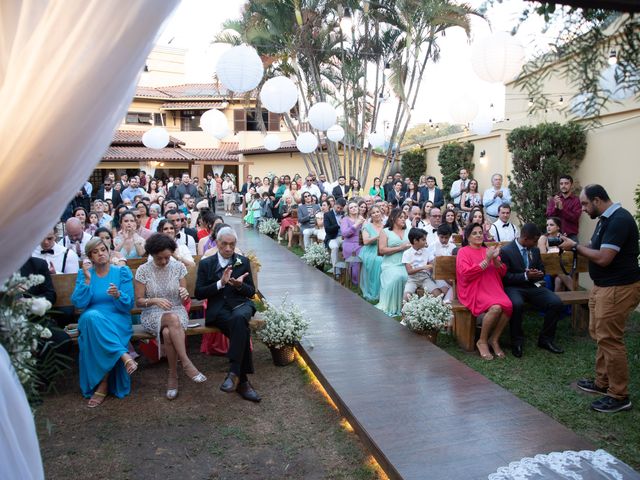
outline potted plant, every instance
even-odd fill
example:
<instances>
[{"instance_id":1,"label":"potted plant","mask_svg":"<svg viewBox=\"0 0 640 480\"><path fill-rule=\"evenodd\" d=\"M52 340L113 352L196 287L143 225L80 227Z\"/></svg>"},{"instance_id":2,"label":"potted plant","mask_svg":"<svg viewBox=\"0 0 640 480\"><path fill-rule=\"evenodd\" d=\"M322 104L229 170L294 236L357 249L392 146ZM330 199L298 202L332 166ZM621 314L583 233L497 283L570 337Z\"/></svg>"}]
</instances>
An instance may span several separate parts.
<instances>
[{"instance_id":1,"label":"potted plant","mask_svg":"<svg viewBox=\"0 0 640 480\"><path fill-rule=\"evenodd\" d=\"M275 239L277 237L280 227L280 226L276 219L270 218L265 219L261 219L258 228L259 232L268 236Z\"/></svg>"},{"instance_id":2,"label":"potted plant","mask_svg":"<svg viewBox=\"0 0 640 480\"><path fill-rule=\"evenodd\" d=\"M317 268L322 271L324 270L324 265L330 262L330 257L329 253L325 247L323 243L312 243L306 250L302 257L301 257L303 261L309 265Z\"/></svg>"},{"instance_id":3,"label":"potted plant","mask_svg":"<svg viewBox=\"0 0 640 480\"><path fill-rule=\"evenodd\" d=\"M258 338L266 345L270 348L275 366L284 366L290 364L294 359L294 344L300 340L310 324L304 317L303 312L295 305L287 301L286 295L279 306L267 303L266 309L261 313L265 323L263 327L257 331Z\"/></svg>"},{"instance_id":4,"label":"potted plant","mask_svg":"<svg viewBox=\"0 0 640 480\"><path fill-rule=\"evenodd\" d=\"M412 295L402 308L403 322L408 328L417 333L425 334L430 341L435 344L437 339L437 335L440 330L448 325L451 317L451 305L443 302L442 295L435 297L428 295L424 295L420 297L416 295Z\"/></svg>"}]
</instances>

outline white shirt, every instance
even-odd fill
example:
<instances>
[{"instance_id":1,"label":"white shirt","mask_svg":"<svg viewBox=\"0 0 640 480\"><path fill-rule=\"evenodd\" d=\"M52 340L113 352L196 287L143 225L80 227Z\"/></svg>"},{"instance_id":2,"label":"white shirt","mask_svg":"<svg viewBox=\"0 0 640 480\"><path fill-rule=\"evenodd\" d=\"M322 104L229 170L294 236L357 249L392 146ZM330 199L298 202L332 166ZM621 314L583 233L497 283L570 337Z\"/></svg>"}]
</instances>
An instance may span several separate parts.
<instances>
[{"instance_id":1,"label":"white shirt","mask_svg":"<svg viewBox=\"0 0 640 480\"><path fill-rule=\"evenodd\" d=\"M499 212L499 207L504 203L511 203L511 196L510 191L507 187L503 187L497 191L493 186L484 192L483 199L483 205L485 209L485 214L490 216L497 217ZM502 197L494 197L498 191L502 191L503 195Z\"/></svg>"},{"instance_id":2,"label":"white shirt","mask_svg":"<svg viewBox=\"0 0 640 480\"><path fill-rule=\"evenodd\" d=\"M427 199L424 200L426 201L430 201L433 203L435 200L435 187L432 189L427 188Z\"/></svg>"},{"instance_id":3,"label":"white shirt","mask_svg":"<svg viewBox=\"0 0 640 480\"><path fill-rule=\"evenodd\" d=\"M300 192L301 196L304 192L308 192L312 195L315 195L318 200L320 199L321 194L320 190L318 186L314 184L312 184L309 186L305 185L307 184L305 183L300 190Z\"/></svg>"},{"instance_id":4,"label":"white shirt","mask_svg":"<svg viewBox=\"0 0 640 480\"><path fill-rule=\"evenodd\" d=\"M332 191L336 184L334 182L324 181L323 184L324 191L329 195L330 195Z\"/></svg>"},{"instance_id":5,"label":"white shirt","mask_svg":"<svg viewBox=\"0 0 640 480\"><path fill-rule=\"evenodd\" d=\"M86 259L85 250L86 245L92 237L89 233L84 232L82 239L80 243L80 255L77 255L82 259ZM71 249L76 253L77 253L76 243L71 241L67 235L58 243L63 247Z\"/></svg>"},{"instance_id":6,"label":"white shirt","mask_svg":"<svg viewBox=\"0 0 640 480\"><path fill-rule=\"evenodd\" d=\"M74 250L66 248L58 244L54 244L53 248L54 254L49 253L43 254L42 249L40 245L37 246L32 253L32 256L46 261L48 266L53 265L56 273L77 273L79 270L79 260L77 255ZM64 263L64 255L68 250L66 261Z\"/></svg>"},{"instance_id":7,"label":"white shirt","mask_svg":"<svg viewBox=\"0 0 640 480\"><path fill-rule=\"evenodd\" d=\"M455 205L459 206L461 199L462 192L466 189L469 183L469 179L465 180L459 179L454 181L451 188L450 195Z\"/></svg>"},{"instance_id":8,"label":"white shirt","mask_svg":"<svg viewBox=\"0 0 640 480\"><path fill-rule=\"evenodd\" d=\"M429 263L427 248L423 248L419 250L416 250L412 247L406 250L405 250L402 256L402 264L409 264L415 269L425 266Z\"/></svg>"},{"instance_id":9,"label":"white shirt","mask_svg":"<svg viewBox=\"0 0 640 480\"><path fill-rule=\"evenodd\" d=\"M103 200L113 200L113 193L114 189L112 187L111 189L107 191L105 188L103 191Z\"/></svg>"},{"instance_id":10,"label":"white shirt","mask_svg":"<svg viewBox=\"0 0 640 480\"><path fill-rule=\"evenodd\" d=\"M427 233L427 246L429 246L436 243L437 241L439 244L439 239L437 235L437 227L430 226L432 225L428 223L423 227L422 227Z\"/></svg>"},{"instance_id":11,"label":"white shirt","mask_svg":"<svg viewBox=\"0 0 640 480\"><path fill-rule=\"evenodd\" d=\"M511 222L505 223L499 219L493 223L490 229L490 233L497 242L509 242L519 237L519 232L517 228Z\"/></svg>"},{"instance_id":12,"label":"white shirt","mask_svg":"<svg viewBox=\"0 0 640 480\"><path fill-rule=\"evenodd\" d=\"M430 245L427 249L429 259L429 263L433 261L435 257L440 256L449 256L453 255L453 251L456 247L456 244L451 241L445 245L444 246L438 239L438 241Z\"/></svg>"},{"instance_id":13,"label":"white shirt","mask_svg":"<svg viewBox=\"0 0 640 480\"><path fill-rule=\"evenodd\" d=\"M223 181L222 186L223 193L233 193L234 183L231 181Z\"/></svg>"},{"instance_id":14,"label":"white shirt","mask_svg":"<svg viewBox=\"0 0 640 480\"><path fill-rule=\"evenodd\" d=\"M188 249L192 256L197 254L197 242L189 235L183 229L178 232L176 240L177 245L185 245Z\"/></svg>"},{"instance_id":15,"label":"white shirt","mask_svg":"<svg viewBox=\"0 0 640 480\"><path fill-rule=\"evenodd\" d=\"M220 268L225 269L230 263L233 258L233 255L230 259L225 259L218 251L217 255ZM217 284L217 289L219 290L223 288L221 281L222 280L218 280L216 286Z\"/></svg>"}]
</instances>

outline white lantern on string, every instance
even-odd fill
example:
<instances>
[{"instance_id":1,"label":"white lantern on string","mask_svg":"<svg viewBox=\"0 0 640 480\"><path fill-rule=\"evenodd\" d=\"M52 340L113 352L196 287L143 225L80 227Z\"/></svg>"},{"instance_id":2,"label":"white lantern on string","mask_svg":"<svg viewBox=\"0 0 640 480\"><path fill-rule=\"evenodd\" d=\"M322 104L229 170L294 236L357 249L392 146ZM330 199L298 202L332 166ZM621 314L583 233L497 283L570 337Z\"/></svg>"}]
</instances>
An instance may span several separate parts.
<instances>
[{"instance_id":1,"label":"white lantern on string","mask_svg":"<svg viewBox=\"0 0 640 480\"><path fill-rule=\"evenodd\" d=\"M327 130L327 138L333 142L337 142L343 139L345 134L343 127L337 124L336 124L332 126Z\"/></svg>"},{"instance_id":2,"label":"white lantern on string","mask_svg":"<svg viewBox=\"0 0 640 480\"><path fill-rule=\"evenodd\" d=\"M618 84L622 80L623 74L622 69L617 64L613 64L604 69L600 75L599 86L610 99L616 101L622 101L632 97L635 93L633 88ZM634 75L636 81L638 80L637 75Z\"/></svg>"},{"instance_id":3,"label":"white lantern on string","mask_svg":"<svg viewBox=\"0 0 640 480\"><path fill-rule=\"evenodd\" d=\"M525 50L521 43L513 36L506 32L496 32L496 33L475 42L472 48L471 61L473 69L478 77L488 82L495 83L506 83L512 80L520 73L525 60Z\"/></svg>"},{"instance_id":4,"label":"white lantern on string","mask_svg":"<svg viewBox=\"0 0 640 480\"><path fill-rule=\"evenodd\" d=\"M260 91L260 98L263 105L268 111L275 113L287 113L294 107L298 99L298 91L296 86L293 81L288 78L283 76L279 76L267 80Z\"/></svg>"},{"instance_id":5,"label":"white lantern on string","mask_svg":"<svg viewBox=\"0 0 640 480\"><path fill-rule=\"evenodd\" d=\"M337 113L333 106L326 102L320 102L315 104L309 109L308 116L309 121L312 127L318 130L325 131L335 124L337 120Z\"/></svg>"},{"instance_id":6,"label":"white lantern on string","mask_svg":"<svg viewBox=\"0 0 640 480\"><path fill-rule=\"evenodd\" d=\"M368 141L372 148L377 148L383 146L385 142L385 138L383 133L373 132L371 132L368 137Z\"/></svg>"},{"instance_id":7,"label":"white lantern on string","mask_svg":"<svg viewBox=\"0 0 640 480\"><path fill-rule=\"evenodd\" d=\"M269 134L264 137L264 147L269 151L274 151L279 149L281 145L281 143L280 139L277 135L273 134Z\"/></svg>"},{"instance_id":8,"label":"white lantern on string","mask_svg":"<svg viewBox=\"0 0 640 480\"><path fill-rule=\"evenodd\" d=\"M313 133L308 132L304 132L297 137L296 141L296 145L299 151L303 153L310 153L314 151L318 146L318 141L316 137Z\"/></svg>"},{"instance_id":9,"label":"white lantern on string","mask_svg":"<svg viewBox=\"0 0 640 480\"><path fill-rule=\"evenodd\" d=\"M471 122L470 129L473 134L480 135L485 135L489 134L492 130L493 126L493 121L489 113L490 112L482 112Z\"/></svg>"},{"instance_id":10,"label":"white lantern on string","mask_svg":"<svg viewBox=\"0 0 640 480\"><path fill-rule=\"evenodd\" d=\"M465 124L470 122L478 115L478 102L469 94L465 93L451 101L449 107L450 115L454 123L459 124Z\"/></svg>"},{"instance_id":11,"label":"white lantern on string","mask_svg":"<svg viewBox=\"0 0 640 480\"><path fill-rule=\"evenodd\" d=\"M201 117L200 122L200 126L204 132L220 140L230 134L230 130L226 116L220 110L212 109L205 112Z\"/></svg>"},{"instance_id":12,"label":"white lantern on string","mask_svg":"<svg viewBox=\"0 0 640 480\"><path fill-rule=\"evenodd\" d=\"M254 48L246 45L241 45L233 47L222 54L219 59L216 68L217 77L226 88L236 93L243 93L252 90L257 87L263 77L264 71L262 61Z\"/></svg>"},{"instance_id":13,"label":"white lantern on string","mask_svg":"<svg viewBox=\"0 0 640 480\"><path fill-rule=\"evenodd\" d=\"M170 140L169 134L165 128L161 127L154 127L144 133L142 137L142 141L144 146L148 148L155 149L161 149L167 146Z\"/></svg>"}]
</instances>

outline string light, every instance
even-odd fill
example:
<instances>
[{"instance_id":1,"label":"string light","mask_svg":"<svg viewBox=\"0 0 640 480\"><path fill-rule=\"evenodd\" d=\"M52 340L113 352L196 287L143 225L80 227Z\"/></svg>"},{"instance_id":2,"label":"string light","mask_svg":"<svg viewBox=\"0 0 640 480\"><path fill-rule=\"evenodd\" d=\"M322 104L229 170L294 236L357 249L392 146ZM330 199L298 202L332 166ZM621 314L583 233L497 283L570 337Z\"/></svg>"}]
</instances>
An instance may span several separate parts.
<instances>
[{"instance_id":1,"label":"string light","mask_svg":"<svg viewBox=\"0 0 640 480\"><path fill-rule=\"evenodd\" d=\"M608 61L609 65L616 65L618 61L617 57L617 53L615 49L611 49L609 53L609 56Z\"/></svg>"}]
</instances>

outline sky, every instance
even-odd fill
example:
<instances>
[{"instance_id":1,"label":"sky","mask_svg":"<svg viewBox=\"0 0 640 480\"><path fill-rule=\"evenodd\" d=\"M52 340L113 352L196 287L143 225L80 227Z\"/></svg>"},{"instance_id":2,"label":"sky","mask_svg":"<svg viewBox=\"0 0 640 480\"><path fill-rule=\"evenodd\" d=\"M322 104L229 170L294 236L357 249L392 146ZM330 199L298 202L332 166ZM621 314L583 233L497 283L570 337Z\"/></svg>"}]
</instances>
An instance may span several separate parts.
<instances>
[{"instance_id":1,"label":"sky","mask_svg":"<svg viewBox=\"0 0 640 480\"><path fill-rule=\"evenodd\" d=\"M471 45L462 29L457 27L449 30L441 42L441 60L436 64L427 67L416 105L412 117L412 124L426 123L430 120L436 122L451 122L450 104L460 98L469 98L477 104L479 112L499 120L504 117L504 85L484 82L476 76L471 66ZM229 46L212 44L212 40L222 29L224 20L238 18L242 7L246 0L183 0L166 24L157 44L183 48L187 50L185 62L186 82L210 82L218 56ZM487 11L487 20L472 18L472 41L487 36L493 31L509 31L516 23L526 3L521 0L504 0ZM519 32L517 38L525 46L528 56L544 47L550 38L540 35L541 23L533 21ZM483 4L482 0L470 0L469 4L476 8Z\"/></svg>"}]
</instances>

